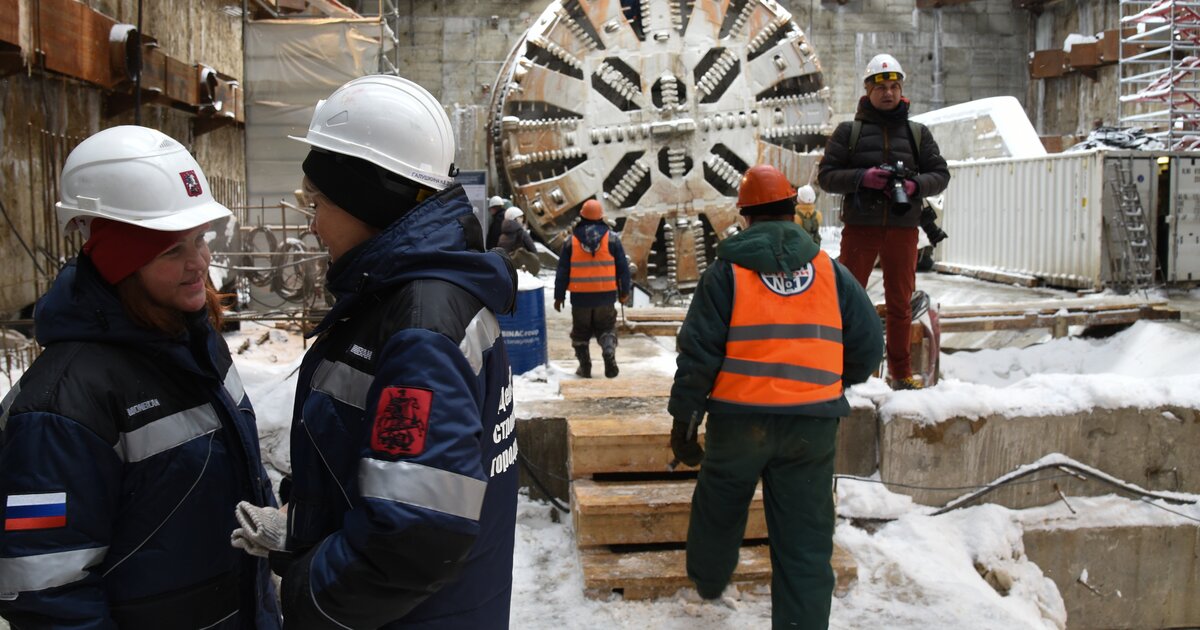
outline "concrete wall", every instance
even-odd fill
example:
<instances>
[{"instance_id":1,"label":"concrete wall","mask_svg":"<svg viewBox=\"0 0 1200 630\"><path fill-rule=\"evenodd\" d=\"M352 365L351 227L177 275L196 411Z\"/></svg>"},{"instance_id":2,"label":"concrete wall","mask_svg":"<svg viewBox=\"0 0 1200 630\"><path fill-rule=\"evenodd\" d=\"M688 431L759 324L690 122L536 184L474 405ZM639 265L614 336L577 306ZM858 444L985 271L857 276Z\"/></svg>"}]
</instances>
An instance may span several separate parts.
<instances>
[{"instance_id":1,"label":"concrete wall","mask_svg":"<svg viewBox=\"0 0 1200 630\"><path fill-rule=\"evenodd\" d=\"M851 118L862 92L861 70L873 55L889 51L900 59L910 76L906 91L916 113L931 109L935 31L940 10L944 67L944 100L947 105L985 97L1009 94L1023 98L1028 84L1025 57L1028 48L1030 13L1013 8L1011 0L981 0L936 10L915 10L915 0L850 0L845 4L827 1L783 0L782 4L815 45L833 91L835 121ZM483 134L492 84L512 46L549 4L543 0L507 2L477 1L410 3L403 7L398 29L400 73L426 87L446 105L457 125L475 125L473 133L460 129L459 163L463 168L478 169L486 167L486 144Z\"/></svg>"},{"instance_id":2,"label":"concrete wall","mask_svg":"<svg viewBox=\"0 0 1200 630\"><path fill-rule=\"evenodd\" d=\"M1039 134L1046 136L1065 136L1067 146L1087 135L1097 122L1106 125L1116 125L1118 118L1118 69L1116 65L1101 66L1091 73L1072 72L1056 78L1030 80L1026 101L1026 109ZM1030 18L1030 50L1059 49L1069 34L1091 35L1119 26L1119 4L1111 0L1070 0L1065 2L1052 3L1038 16Z\"/></svg>"},{"instance_id":3,"label":"concrete wall","mask_svg":"<svg viewBox=\"0 0 1200 630\"><path fill-rule=\"evenodd\" d=\"M1149 526L1038 530L1026 529L1022 538L1026 554L1056 584L1067 608L1069 629L1119 628L1129 630L1200 627L1200 567L1200 530L1193 526ZM1086 586L1079 579L1087 571Z\"/></svg>"},{"instance_id":4,"label":"concrete wall","mask_svg":"<svg viewBox=\"0 0 1200 630\"><path fill-rule=\"evenodd\" d=\"M1029 42L1029 12L1013 8L1011 0L981 0L937 9L917 10L913 1L881 0L850 0L844 4L833 2L808 3L801 0L783 2L809 34L826 70L826 83L834 88L834 120L850 120L863 93L861 74L867 62L876 54L885 52L895 55L906 71L905 94L912 102L912 112L918 113L938 108L933 99L935 61L938 55L935 43L940 13L943 106L997 95L1024 95L1028 81L1025 60Z\"/></svg>"},{"instance_id":5,"label":"concrete wall","mask_svg":"<svg viewBox=\"0 0 1200 630\"><path fill-rule=\"evenodd\" d=\"M882 481L926 488L941 487L958 488L983 485L1052 453L1060 453L1117 478L1150 490L1200 493L1200 463L1188 449L1176 446L1200 443L1200 410L1172 407L1153 409L1095 409L1090 413L1040 417L989 417L976 419L954 418L933 425L916 418L892 418L882 425L880 440ZM1080 480L1065 474L1051 482L1007 486L988 495L982 501L1018 508L1042 505L1058 500L1057 488L1067 495L1089 496L1113 493L1115 489L1099 482ZM911 495L917 503L940 506L964 494L966 490L942 491L890 485L891 491ZM1056 474L1052 471L1045 471L1037 479Z\"/></svg>"}]
</instances>

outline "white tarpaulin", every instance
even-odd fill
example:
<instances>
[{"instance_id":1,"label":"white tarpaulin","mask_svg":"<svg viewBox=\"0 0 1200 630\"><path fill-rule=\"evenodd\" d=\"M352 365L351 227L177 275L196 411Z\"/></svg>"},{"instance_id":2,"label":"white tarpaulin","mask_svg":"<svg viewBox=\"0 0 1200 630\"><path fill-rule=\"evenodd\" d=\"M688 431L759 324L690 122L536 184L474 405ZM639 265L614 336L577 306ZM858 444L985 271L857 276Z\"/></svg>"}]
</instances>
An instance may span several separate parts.
<instances>
[{"instance_id":1,"label":"white tarpaulin","mask_svg":"<svg viewBox=\"0 0 1200 630\"><path fill-rule=\"evenodd\" d=\"M246 24L245 36L246 114L246 150L248 197L251 203L277 204L281 199L295 203L293 191L299 187L302 161L309 147L287 136L305 136L316 103L348 80L378 72L380 57L390 51L393 42L386 25L376 18L361 19L294 19L253 21ZM289 216L289 221L303 219Z\"/></svg>"},{"instance_id":2,"label":"white tarpaulin","mask_svg":"<svg viewBox=\"0 0 1200 630\"><path fill-rule=\"evenodd\" d=\"M1020 103L1013 96L999 96L972 101L913 116L912 120L928 125L938 143L942 156L948 160L961 160L1003 158L1032 158L1046 155L1046 151Z\"/></svg>"}]
</instances>

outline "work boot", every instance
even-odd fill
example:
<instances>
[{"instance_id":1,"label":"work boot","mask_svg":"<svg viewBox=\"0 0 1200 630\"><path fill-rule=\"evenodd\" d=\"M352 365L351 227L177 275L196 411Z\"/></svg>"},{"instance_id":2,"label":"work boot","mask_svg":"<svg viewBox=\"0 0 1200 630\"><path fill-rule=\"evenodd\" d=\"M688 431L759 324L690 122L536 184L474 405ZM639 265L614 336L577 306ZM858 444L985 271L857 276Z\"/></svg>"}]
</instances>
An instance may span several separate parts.
<instances>
[{"instance_id":1,"label":"work boot","mask_svg":"<svg viewBox=\"0 0 1200 630\"><path fill-rule=\"evenodd\" d=\"M602 356L605 368L605 378L615 378L619 373L619 369L615 360L615 353L603 353Z\"/></svg>"},{"instance_id":2,"label":"work boot","mask_svg":"<svg viewBox=\"0 0 1200 630\"><path fill-rule=\"evenodd\" d=\"M583 378L591 378L591 364L589 348L585 346L575 346L575 353L579 363L578 367L576 371L576 375Z\"/></svg>"},{"instance_id":3,"label":"work boot","mask_svg":"<svg viewBox=\"0 0 1200 630\"><path fill-rule=\"evenodd\" d=\"M923 389L923 383L919 380L911 376L893 380L890 387L894 390L916 390Z\"/></svg>"},{"instance_id":4,"label":"work boot","mask_svg":"<svg viewBox=\"0 0 1200 630\"><path fill-rule=\"evenodd\" d=\"M605 376L608 378L615 378L619 373L619 369L615 360L615 352L618 342L616 334L612 332L607 332L598 337L602 352L602 356L605 366Z\"/></svg>"}]
</instances>

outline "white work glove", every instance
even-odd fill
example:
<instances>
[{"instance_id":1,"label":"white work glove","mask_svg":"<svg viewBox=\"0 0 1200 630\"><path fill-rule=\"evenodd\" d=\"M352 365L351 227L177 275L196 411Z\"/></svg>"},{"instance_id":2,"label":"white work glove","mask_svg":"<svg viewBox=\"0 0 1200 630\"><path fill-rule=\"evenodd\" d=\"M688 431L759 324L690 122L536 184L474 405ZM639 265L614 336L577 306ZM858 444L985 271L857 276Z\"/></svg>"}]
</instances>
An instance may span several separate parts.
<instances>
[{"instance_id":1,"label":"white work glove","mask_svg":"<svg viewBox=\"0 0 1200 630\"><path fill-rule=\"evenodd\" d=\"M235 516L240 526L231 533L231 546L242 549L251 555L266 558L270 551L282 551L285 547L287 519L284 513L274 507L260 507L242 500L235 508Z\"/></svg>"}]
</instances>

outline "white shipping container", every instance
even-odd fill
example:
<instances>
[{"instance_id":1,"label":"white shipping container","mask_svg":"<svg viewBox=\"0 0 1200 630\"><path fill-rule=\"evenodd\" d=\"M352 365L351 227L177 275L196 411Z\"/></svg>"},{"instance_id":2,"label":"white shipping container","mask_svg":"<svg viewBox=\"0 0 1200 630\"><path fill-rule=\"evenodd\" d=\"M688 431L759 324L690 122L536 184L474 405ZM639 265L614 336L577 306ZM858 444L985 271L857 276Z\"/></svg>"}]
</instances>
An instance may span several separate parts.
<instances>
[{"instance_id":1,"label":"white shipping container","mask_svg":"<svg viewBox=\"0 0 1200 630\"><path fill-rule=\"evenodd\" d=\"M1186 282L1200 279L1200 161L1194 155L1103 150L1048 155L1044 157L953 162L950 166L952 178L946 193L941 223L950 237L938 247L934 257L938 262L1038 277L1052 286L1098 289L1111 282L1113 264L1127 255L1122 244L1114 246L1108 237L1105 219L1113 226L1120 206L1112 186L1118 161L1124 162L1137 186L1154 258L1159 269L1155 282ZM1159 238L1168 239L1160 249Z\"/></svg>"}]
</instances>

